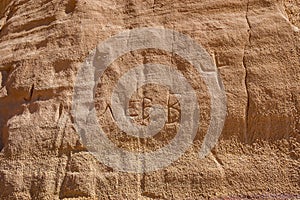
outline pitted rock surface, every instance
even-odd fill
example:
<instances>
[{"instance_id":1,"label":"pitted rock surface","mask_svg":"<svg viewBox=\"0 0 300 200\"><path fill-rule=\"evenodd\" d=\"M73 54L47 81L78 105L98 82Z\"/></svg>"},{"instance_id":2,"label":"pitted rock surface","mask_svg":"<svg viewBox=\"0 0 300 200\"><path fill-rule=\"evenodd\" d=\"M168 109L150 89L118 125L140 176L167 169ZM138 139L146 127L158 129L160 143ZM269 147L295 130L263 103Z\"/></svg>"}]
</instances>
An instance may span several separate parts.
<instances>
[{"instance_id":1,"label":"pitted rock surface","mask_svg":"<svg viewBox=\"0 0 300 200\"><path fill-rule=\"evenodd\" d=\"M300 24L299 19L300 4L299 0L276 1L272 0L231 0L227 1L215 0L196 1L162 0L149 1L133 0L117 1L109 0L1 0L0 7L0 199L300 199ZM88 55L99 43L124 30L142 27L158 27L171 29L189 36L204 47L213 59L224 85L227 99L227 114L224 128L218 143L206 158L199 159L198 152L209 124L210 117L210 97L204 82L189 63L176 56L163 51L152 49L131 52L116 60L105 72L97 88L95 103L98 120L111 140L121 148L137 152L150 151L161 147L173 137L180 117L180 109L172 104L171 109L169 102L176 102L176 98L165 88L149 85L138 89L131 99L131 113L135 122L147 125L148 107L153 102L162 104L168 112L168 122L158 136L145 140L138 140L123 133L115 126L108 98L121 75L133 66L154 62L172 66L182 73L196 90L201 112L198 132L193 145L182 157L171 165L155 172L139 174L119 172L104 165L91 155L81 141L74 125L74 121L71 111L75 80L78 71Z\"/></svg>"}]
</instances>

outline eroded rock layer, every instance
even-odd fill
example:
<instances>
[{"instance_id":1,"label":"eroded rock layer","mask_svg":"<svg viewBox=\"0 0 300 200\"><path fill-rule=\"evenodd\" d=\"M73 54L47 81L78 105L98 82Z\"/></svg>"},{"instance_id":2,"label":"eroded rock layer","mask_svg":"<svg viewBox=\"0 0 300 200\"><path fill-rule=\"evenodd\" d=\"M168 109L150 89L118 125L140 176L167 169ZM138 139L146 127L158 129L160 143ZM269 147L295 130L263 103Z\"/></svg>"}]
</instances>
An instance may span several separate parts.
<instances>
[{"instance_id":1,"label":"eroded rock layer","mask_svg":"<svg viewBox=\"0 0 300 200\"><path fill-rule=\"evenodd\" d=\"M300 199L300 187L300 4L299 0L279 1L272 0L186 1L157 0L153 1L128 0L124 1L99 0L1 0L0 5L0 185L0 199L156 199L220 199L224 198L243 199ZM122 173L104 165L89 153L77 134L71 112L74 86L78 70L89 54L100 42L126 29L132 29L142 27L158 27L172 29L189 36L204 47L214 60L224 84L227 98L227 114L224 128L218 143L206 159L199 159L198 154L203 137L209 125L210 98L203 80L195 74L192 65L170 53L151 49L131 52L116 60L104 74L98 86L95 100L98 119L110 139L120 147L129 151L149 151L158 148L171 139L178 124L179 112L169 113L169 122L157 137L147 140L140 140L128 136L115 126L109 103L112 88L125 71L136 65L152 62L170 65L182 72L196 90L201 111L200 128L193 145L180 159L168 167L155 172L140 174ZM139 89L131 101L139 102L149 99L166 106L176 98L165 89L149 85ZM145 113L141 114L143 108L136 106L135 123L144 123Z\"/></svg>"}]
</instances>

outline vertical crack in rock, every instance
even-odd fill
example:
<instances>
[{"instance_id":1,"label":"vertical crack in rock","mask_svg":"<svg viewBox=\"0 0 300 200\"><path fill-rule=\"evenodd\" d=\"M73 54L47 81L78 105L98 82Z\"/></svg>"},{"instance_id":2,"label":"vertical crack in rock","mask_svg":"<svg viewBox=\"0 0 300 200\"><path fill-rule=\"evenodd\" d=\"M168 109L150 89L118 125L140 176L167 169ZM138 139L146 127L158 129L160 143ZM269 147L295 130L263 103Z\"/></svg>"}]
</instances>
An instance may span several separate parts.
<instances>
[{"instance_id":1,"label":"vertical crack in rock","mask_svg":"<svg viewBox=\"0 0 300 200\"><path fill-rule=\"evenodd\" d=\"M222 160L220 159L216 150L212 150L211 153L212 156L214 161L216 164L218 169L219 169L222 179L225 179L226 178L225 173L224 164Z\"/></svg>"},{"instance_id":2,"label":"vertical crack in rock","mask_svg":"<svg viewBox=\"0 0 300 200\"><path fill-rule=\"evenodd\" d=\"M249 8L250 0L248 0L246 8L246 12L245 16L248 27L248 31L247 29L248 35L248 40L244 47L243 54L243 59L242 59L244 70L245 68L245 75L244 80L245 88L246 92L247 100L245 111L245 123L244 134L244 138L243 138L246 143L248 141L247 137L248 133L248 126L249 116L248 118L249 112L249 100L248 83L248 73L246 61L246 56L245 58L246 51L248 46L251 45L251 26L249 18Z\"/></svg>"},{"instance_id":3,"label":"vertical crack in rock","mask_svg":"<svg viewBox=\"0 0 300 200\"><path fill-rule=\"evenodd\" d=\"M106 107L105 113L107 110L110 112L113 119L114 120L116 120L111 107L108 103L107 105L107 109Z\"/></svg>"},{"instance_id":4,"label":"vertical crack in rock","mask_svg":"<svg viewBox=\"0 0 300 200\"><path fill-rule=\"evenodd\" d=\"M140 183L141 195L144 196L145 186L145 176L146 176L144 172L142 175L139 174L138 176L142 176L140 180Z\"/></svg>"},{"instance_id":5,"label":"vertical crack in rock","mask_svg":"<svg viewBox=\"0 0 300 200\"><path fill-rule=\"evenodd\" d=\"M63 179L61 180L63 180L58 191L57 191L59 195L59 199L63 199L64 197L64 183L67 179L67 174L69 166L69 164L71 160L71 153L70 151L68 155L67 153L68 159L69 160L67 160L64 172Z\"/></svg>"},{"instance_id":6,"label":"vertical crack in rock","mask_svg":"<svg viewBox=\"0 0 300 200\"><path fill-rule=\"evenodd\" d=\"M59 130L58 130L53 143L53 149L57 149L58 153L58 155L62 154L63 150L63 140L65 136L65 131L68 121L68 116L64 110L63 105L61 102L58 109L58 115L57 126Z\"/></svg>"},{"instance_id":7,"label":"vertical crack in rock","mask_svg":"<svg viewBox=\"0 0 300 200\"><path fill-rule=\"evenodd\" d=\"M9 72L8 70L3 70L1 71L0 69L0 89L5 86L8 78Z\"/></svg>"},{"instance_id":8,"label":"vertical crack in rock","mask_svg":"<svg viewBox=\"0 0 300 200\"><path fill-rule=\"evenodd\" d=\"M33 84L32 84L29 94L28 98L24 98L24 100L28 102L32 100L33 96L34 90L35 85Z\"/></svg>"}]
</instances>

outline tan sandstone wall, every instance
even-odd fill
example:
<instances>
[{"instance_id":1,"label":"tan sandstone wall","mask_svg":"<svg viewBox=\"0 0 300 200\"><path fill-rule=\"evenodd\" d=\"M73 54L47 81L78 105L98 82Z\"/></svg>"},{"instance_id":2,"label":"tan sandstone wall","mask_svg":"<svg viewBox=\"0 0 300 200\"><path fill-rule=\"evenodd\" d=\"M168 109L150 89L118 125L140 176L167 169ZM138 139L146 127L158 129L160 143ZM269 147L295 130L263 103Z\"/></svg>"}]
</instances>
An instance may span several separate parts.
<instances>
[{"instance_id":1,"label":"tan sandstone wall","mask_svg":"<svg viewBox=\"0 0 300 200\"><path fill-rule=\"evenodd\" d=\"M218 0L191 0L183 1L157 0L151 1L129 0L121 1L103 0L1 0L0 5L0 188L0 199L167 199L220 199L225 198L240 199L296 199L300 197L300 0L251 0L247 1L233 0L224 1ZM204 47L214 60L224 84L227 98L227 114L224 128L218 143L210 154L204 159L198 159L198 152L209 123L209 95L201 77L195 74L189 63L166 52L151 49L132 52L115 61L105 73L97 89L96 106L99 123L104 127L110 139L121 147L130 151L151 150L158 148L175 133L172 129L164 129L157 138L143 141L128 137L117 128L111 115L108 102L113 87L124 72L135 65L154 61L173 66L186 76L193 87L197 89L197 96L201 110L200 128L192 146L182 157L171 165L158 171L140 174L119 172L102 164L93 157L82 144L74 126L74 120L71 114L73 91L76 75L82 63L98 43L123 30L144 27L158 27L156 26L175 30L189 36ZM136 93L134 97L139 101L145 97L153 99L162 104L166 104L164 97L166 89L149 86Z\"/></svg>"}]
</instances>

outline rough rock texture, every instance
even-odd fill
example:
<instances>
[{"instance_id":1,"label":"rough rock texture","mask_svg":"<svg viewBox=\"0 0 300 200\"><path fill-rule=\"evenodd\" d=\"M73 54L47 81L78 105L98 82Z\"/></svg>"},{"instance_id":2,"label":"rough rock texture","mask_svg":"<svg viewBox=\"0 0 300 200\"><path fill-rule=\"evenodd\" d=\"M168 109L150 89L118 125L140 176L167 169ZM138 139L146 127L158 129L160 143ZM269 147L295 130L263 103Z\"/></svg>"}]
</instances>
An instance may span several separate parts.
<instances>
[{"instance_id":1,"label":"rough rock texture","mask_svg":"<svg viewBox=\"0 0 300 200\"><path fill-rule=\"evenodd\" d=\"M159 0L151 1L129 0L121 1L101 0L1 0L0 5L0 184L0 199L165 199L300 199L300 13L300 0L258 0L200 1ZM75 130L71 113L73 89L77 71L89 53L99 42L125 29L154 26L169 28L188 35L204 47L214 59L226 89L228 104L228 113L224 129L218 144L207 158L200 160L197 153L209 121L209 97L201 79L185 61L161 51L149 50L133 52L116 61L106 73L97 90L96 105L100 124L106 127L108 136L121 147L133 151L139 151L140 143L150 150L158 147L173 133L172 129L165 129L156 139L149 141L140 141L119 133L113 122L108 104L102 99L110 97L112 87L125 70L136 64L157 61L172 65L188 77L192 86L197 89L200 107L205 111L201 116L201 128L193 146L177 161L167 168L151 173L140 174L120 173L98 162L83 146ZM142 89L149 93L138 92L134 97L138 101L144 98L155 98L155 92L164 92L164 88L157 89L151 86ZM156 102L166 103L163 97ZM173 114L175 121L178 113ZM141 121L138 113L137 122ZM135 110L139 113L141 108Z\"/></svg>"}]
</instances>

